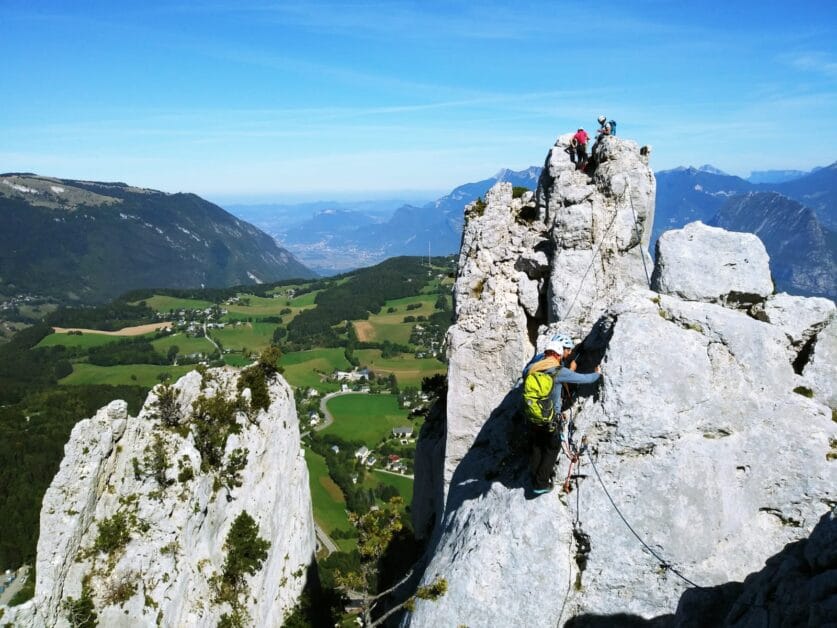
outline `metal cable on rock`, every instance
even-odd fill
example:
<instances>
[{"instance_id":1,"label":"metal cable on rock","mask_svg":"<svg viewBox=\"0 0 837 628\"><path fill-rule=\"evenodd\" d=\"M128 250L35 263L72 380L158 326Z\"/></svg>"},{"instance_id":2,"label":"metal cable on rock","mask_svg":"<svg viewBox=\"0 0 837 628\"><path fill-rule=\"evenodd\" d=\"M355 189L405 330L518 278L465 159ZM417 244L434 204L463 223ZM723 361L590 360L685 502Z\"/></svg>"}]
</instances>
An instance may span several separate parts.
<instances>
[{"instance_id":1,"label":"metal cable on rock","mask_svg":"<svg viewBox=\"0 0 837 628\"><path fill-rule=\"evenodd\" d=\"M630 184L626 179L626 188L633 216L635 230L638 240L639 248L647 281L650 290L651 282L644 253L642 246L642 239L639 230L637 213L636 214L632 200L632 196L630 192Z\"/></svg>"},{"instance_id":2,"label":"metal cable on rock","mask_svg":"<svg viewBox=\"0 0 837 628\"><path fill-rule=\"evenodd\" d=\"M568 319L571 312L574 306L586 279L592 267L595 262L599 252L619 213L614 211L614 215L610 222L592 256L589 264L579 284L579 286L567 311L562 317L564 320Z\"/></svg>"},{"instance_id":3,"label":"metal cable on rock","mask_svg":"<svg viewBox=\"0 0 837 628\"><path fill-rule=\"evenodd\" d=\"M690 580L677 570L672 564L665 560L646 543L633 528L624 516L614 501L607 489L590 454L588 453L588 458L604 492L614 509L631 532L648 552L657 559L663 568L670 571L676 575L681 579L693 587L698 588L704 588Z\"/></svg>"},{"instance_id":4,"label":"metal cable on rock","mask_svg":"<svg viewBox=\"0 0 837 628\"><path fill-rule=\"evenodd\" d=\"M568 555L568 583L557 622L556 627L561 628L561 621L572 589L573 581L572 565L573 561L573 546L575 542L575 532L580 526L580 492L578 479L581 463L581 459L579 456L576 478L576 511L573 523L573 530L570 536L569 550ZM568 498L568 509L570 506L571 502Z\"/></svg>"},{"instance_id":5,"label":"metal cable on rock","mask_svg":"<svg viewBox=\"0 0 837 628\"><path fill-rule=\"evenodd\" d=\"M572 587L572 568L573 554L574 534L570 533L570 539L568 555L568 581L567 588L556 625L557 628L560 628L562 619L566 605L570 595Z\"/></svg>"}]
</instances>

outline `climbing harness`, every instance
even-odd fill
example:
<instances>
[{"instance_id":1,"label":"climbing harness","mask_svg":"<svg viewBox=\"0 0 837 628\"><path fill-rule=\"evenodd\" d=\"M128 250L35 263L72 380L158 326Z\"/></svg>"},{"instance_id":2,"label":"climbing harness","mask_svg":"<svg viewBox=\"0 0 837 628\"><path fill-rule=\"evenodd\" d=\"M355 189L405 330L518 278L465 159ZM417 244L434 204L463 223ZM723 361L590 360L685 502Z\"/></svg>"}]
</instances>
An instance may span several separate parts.
<instances>
[{"instance_id":1,"label":"climbing harness","mask_svg":"<svg viewBox=\"0 0 837 628\"><path fill-rule=\"evenodd\" d=\"M658 560L662 568L671 572L693 587L698 588L704 588L690 580L685 576L670 563L664 559L647 544L639 535L626 519L611 496L606 487L591 455L587 452L587 457L605 494L616 512L631 532L635 537L648 552Z\"/></svg>"}]
</instances>

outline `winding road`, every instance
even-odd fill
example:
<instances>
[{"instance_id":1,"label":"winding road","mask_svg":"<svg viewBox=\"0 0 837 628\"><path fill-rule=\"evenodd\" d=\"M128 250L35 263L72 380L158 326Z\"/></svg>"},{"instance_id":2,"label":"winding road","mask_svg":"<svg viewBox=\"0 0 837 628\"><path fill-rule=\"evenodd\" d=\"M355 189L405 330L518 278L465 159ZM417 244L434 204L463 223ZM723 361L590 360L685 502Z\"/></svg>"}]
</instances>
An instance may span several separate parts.
<instances>
[{"instance_id":1,"label":"winding road","mask_svg":"<svg viewBox=\"0 0 837 628\"><path fill-rule=\"evenodd\" d=\"M324 547L329 554L340 551L340 549L336 544L320 526L315 521L315 531L317 539L323 548Z\"/></svg>"},{"instance_id":2,"label":"winding road","mask_svg":"<svg viewBox=\"0 0 837 628\"><path fill-rule=\"evenodd\" d=\"M204 337L208 339L215 347L219 354L223 355L221 348L216 342L209 334L207 330L207 325L204 320L203 327Z\"/></svg>"},{"instance_id":3,"label":"winding road","mask_svg":"<svg viewBox=\"0 0 837 628\"><path fill-rule=\"evenodd\" d=\"M313 428L316 431L320 431L330 426L334 421L334 417L327 408L327 402L335 397L352 394L369 394L365 391L336 391L338 392L329 393L322 398L320 402L320 411L324 418L323 423Z\"/></svg>"}]
</instances>

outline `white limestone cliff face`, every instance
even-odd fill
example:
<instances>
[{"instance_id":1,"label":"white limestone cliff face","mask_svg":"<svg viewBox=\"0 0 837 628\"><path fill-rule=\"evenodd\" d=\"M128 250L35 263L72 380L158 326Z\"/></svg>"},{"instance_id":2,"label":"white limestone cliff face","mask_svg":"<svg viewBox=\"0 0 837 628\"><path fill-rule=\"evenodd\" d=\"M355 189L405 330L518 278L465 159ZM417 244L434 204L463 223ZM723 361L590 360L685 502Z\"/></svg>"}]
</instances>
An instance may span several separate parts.
<instances>
[{"instance_id":1,"label":"white limestone cliff face","mask_svg":"<svg viewBox=\"0 0 837 628\"><path fill-rule=\"evenodd\" d=\"M227 553L225 542L232 523L244 510L255 520L260 537L270 542L267 558L255 575L247 576L242 604L252 626L280 625L302 590L315 547L314 532L307 470L300 447L298 424L291 389L279 376L268 380L269 408L235 414L240 431L229 435L222 455L225 466L236 449L246 449L246 462L238 473L240 485L224 480L218 471L201 470L201 452L195 445L195 429L166 429L155 415L156 395L153 391L137 417L128 416L126 403L117 400L74 427L59 471L45 495L41 515L35 598L26 605L6 610L17 626L68 626L67 601L80 598L87 587L101 626L213 626L231 609L228 603L217 603L213 577L222 572ZM178 406L186 417L198 396L235 398L238 372L231 369L212 369L205 376L193 371L174 384ZM130 535L126 544L108 553L93 549L102 529L117 514ZM166 452L162 484L148 472L148 461L159 441ZM243 389L243 399L250 399L249 389Z\"/></svg>"},{"instance_id":2,"label":"white limestone cliff face","mask_svg":"<svg viewBox=\"0 0 837 628\"><path fill-rule=\"evenodd\" d=\"M596 144L593 158L598 163L592 177L576 170L566 151L571 135L560 137L548 154L536 196L555 251L550 265L548 306L550 321L564 321L564 331L577 331L591 325L601 314L630 285L647 283L646 271L650 274L653 264L647 251L654 211L656 183L648 162L647 149L641 151L635 142L615 137L606 137Z\"/></svg>"},{"instance_id":3,"label":"white limestone cliff face","mask_svg":"<svg viewBox=\"0 0 837 628\"><path fill-rule=\"evenodd\" d=\"M653 216L653 175L635 208L642 207L639 236L617 213L634 213L618 201L619 184L604 185L597 172L589 205L614 208L622 239L592 227L592 241L579 238L587 219L596 225L595 211L575 225L576 198L568 191L561 201L547 190L558 190L554 173L545 174L537 194L537 219L527 226L538 245L529 251L493 244L473 221L467 222L456 289L457 319L449 337L450 367L446 417L423 432L421 448L429 458L417 461L416 496L431 496L435 505L413 503L423 525L436 521L422 583L445 577L448 593L436 601L420 601L405 622L412 626L585 626L600 621L673 616L688 586L641 547L609 503L588 459L583 460L579 490L567 497L556 491L533 499L530 491L525 428L518 414L517 377L537 346L558 328L584 338L579 362L582 372L600 362L604 375L601 387L582 392L576 408L576 426L589 437L596 467L616 503L646 542L692 581L709 588L745 578L786 545L807 537L824 514L837 504L837 430L829 404L829 373L833 382L834 304L826 300L764 294L770 271L765 264L729 292L751 295L748 310L736 299L656 293L648 289L641 259ZM681 238L679 261L657 271L663 287L672 272L692 283L729 272L724 255L707 259L708 240L699 228L693 238ZM536 272L550 282L535 316L528 311L513 280L514 258L532 260L544 252ZM618 167L642 177L648 166L634 143L611 137L600 149L613 156L606 180L623 181ZM468 265L466 250L483 250L484 285L507 286L507 294L491 293L495 309L467 290L473 267ZM595 289L579 285L576 269L591 265L575 248L580 242L608 260L596 267ZM524 244L511 209L493 212L496 239L511 233ZM562 159L560 150L552 149L546 165L574 180L570 189L583 189L586 176L549 163ZM444 488L427 486L421 471L445 467ZM699 625L698 605L685 606L677 616L678 625ZM566 316L575 292L581 304ZM431 436L446 433L444 448ZM562 457L558 473L567 473L567 460ZM750 243L742 236L738 250Z\"/></svg>"},{"instance_id":4,"label":"white limestone cliff face","mask_svg":"<svg viewBox=\"0 0 837 628\"><path fill-rule=\"evenodd\" d=\"M448 422L446 440L447 452L444 479L446 484L460 459L471 446L474 433L506 394L509 382L517 377L519 356L530 354L532 346L527 321L527 310L533 317L539 308L539 295L545 288L546 257L536 254L537 245L545 239L541 229L533 229L521 213L525 203L531 200L531 193L520 199L513 199L511 183L498 183L487 193L484 205L473 203L466 210L466 222L454 292L455 324L448 330L449 388L463 393L448 397L448 416L462 417L462 421Z\"/></svg>"},{"instance_id":5,"label":"white limestone cliff face","mask_svg":"<svg viewBox=\"0 0 837 628\"><path fill-rule=\"evenodd\" d=\"M448 483L460 459L470 447L477 430L505 396L533 351L539 325L549 320L560 321L562 330L577 333L585 323L592 323L627 285L646 281L645 268L650 272L650 257L642 266L648 239L645 228L653 219L655 183L646 158L634 142L609 137L597 146L596 156L600 163L592 179L574 168L566 151L571 136L561 136L549 153L535 197L530 192L515 200L510 183L498 183L488 192L484 204L473 203L466 208L466 220L454 292L455 322L448 332L449 381L448 412L447 432L444 479Z\"/></svg>"}]
</instances>

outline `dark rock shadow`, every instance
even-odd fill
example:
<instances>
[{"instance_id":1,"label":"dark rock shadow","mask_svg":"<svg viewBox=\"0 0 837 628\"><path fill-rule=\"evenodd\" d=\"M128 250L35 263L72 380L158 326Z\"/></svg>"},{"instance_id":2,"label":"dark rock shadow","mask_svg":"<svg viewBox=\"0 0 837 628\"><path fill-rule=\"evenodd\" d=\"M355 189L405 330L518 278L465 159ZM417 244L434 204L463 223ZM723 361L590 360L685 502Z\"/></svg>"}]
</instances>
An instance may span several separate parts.
<instances>
[{"instance_id":1,"label":"dark rock shadow","mask_svg":"<svg viewBox=\"0 0 837 628\"><path fill-rule=\"evenodd\" d=\"M515 387L510 390L484 423L470 448L457 467L451 479L441 525L446 526L454 513L467 501L479 498L486 494L494 482L499 482L508 489L524 488L528 480L528 434L525 421L520 413L520 387Z\"/></svg>"},{"instance_id":2,"label":"dark rock shadow","mask_svg":"<svg viewBox=\"0 0 837 628\"><path fill-rule=\"evenodd\" d=\"M446 391L432 406L420 431L416 446L414 476L415 474L414 489L411 508L411 517L416 538L423 540L431 538L442 517L444 505L444 469L446 438Z\"/></svg>"},{"instance_id":3,"label":"dark rock shadow","mask_svg":"<svg viewBox=\"0 0 837 628\"><path fill-rule=\"evenodd\" d=\"M636 615L625 614L602 615L597 615L585 614L574 617L564 624L564 628L667 628L672 625L674 615L666 615L648 620ZM708 623L703 626L711 626L714 624Z\"/></svg>"}]
</instances>

